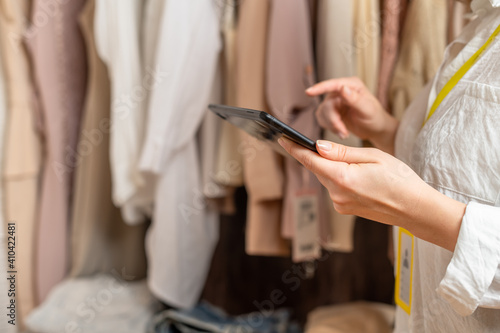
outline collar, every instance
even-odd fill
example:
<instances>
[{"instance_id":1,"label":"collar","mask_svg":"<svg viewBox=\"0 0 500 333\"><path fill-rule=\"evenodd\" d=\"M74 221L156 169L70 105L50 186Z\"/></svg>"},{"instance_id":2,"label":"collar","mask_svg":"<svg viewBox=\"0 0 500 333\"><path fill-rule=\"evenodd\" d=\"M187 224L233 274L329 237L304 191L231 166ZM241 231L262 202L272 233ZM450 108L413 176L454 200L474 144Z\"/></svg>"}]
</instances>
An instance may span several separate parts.
<instances>
[{"instance_id":1,"label":"collar","mask_svg":"<svg viewBox=\"0 0 500 333\"><path fill-rule=\"evenodd\" d=\"M500 7L500 0L473 0L471 3L471 8L474 14L480 14L480 13L488 10L493 8Z\"/></svg>"}]
</instances>

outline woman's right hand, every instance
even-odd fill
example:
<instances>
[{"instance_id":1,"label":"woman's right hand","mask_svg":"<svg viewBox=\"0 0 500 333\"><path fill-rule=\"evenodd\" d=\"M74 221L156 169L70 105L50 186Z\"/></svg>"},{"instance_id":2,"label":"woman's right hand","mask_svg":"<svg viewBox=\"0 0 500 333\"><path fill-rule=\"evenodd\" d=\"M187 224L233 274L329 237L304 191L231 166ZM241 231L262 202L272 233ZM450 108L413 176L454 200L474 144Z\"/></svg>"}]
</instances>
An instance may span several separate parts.
<instances>
[{"instance_id":1,"label":"woman's right hand","mask_svg":"<svg viewBox=\"0 0 500 333\"><path fill-rule=\"evenodd\" d=\"M327 94L324 100L320 105L316 112L316 117L321 127L330 130L341 138L346 138L351 132L363 140L369 140L377 147L389 153L393 153L394 147L394 138L398 125L398 121L385 111L380 103L374 95L370 92L359 78L355 77L347 78L332 79L320 82L307 89L306 92L309 96L315 96Z\"/></svg>"}]
</instances>

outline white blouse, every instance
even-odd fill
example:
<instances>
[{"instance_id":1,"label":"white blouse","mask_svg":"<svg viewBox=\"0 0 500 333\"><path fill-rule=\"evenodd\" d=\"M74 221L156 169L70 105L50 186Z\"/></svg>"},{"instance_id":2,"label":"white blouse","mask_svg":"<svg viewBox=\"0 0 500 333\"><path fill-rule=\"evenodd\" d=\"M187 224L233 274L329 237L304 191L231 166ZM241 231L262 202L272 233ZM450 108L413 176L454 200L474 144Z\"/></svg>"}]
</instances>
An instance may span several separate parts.
<instances>
[{"instance_id":1,"label":"white blouse","mask_svg":"<svg viewBox=\"0 0 500 333\"><path fill-rule=\"evenodd\" d=\"M395 332L500 332L500 147L500 40L498 36L444 100L423 128L422 123L437 94L455 73L486 41L500 23L500 8L492 8L500 5L500 1L475 0L472 5L475 12L478 16L446 50L445 59L433 82L426 87L408 109L396 137L396 156L412 167L423 180L442 193L467 205L455 251L451 252L415 237L414 253L412 303L410 316L398 306Z\"/></svg>"},{"instance_id":2,"label":"white blouse","mask_svg":"<svg viewBox=\"0 0 500 333\"><path fill-rule=\"evenodd\" d=\"M192 307L197 301L203 287L218 236L218 216L209 209L203 193L206 184L202 183L200 165L200 147L197 143L196 135L205 114L213 86L221 43L219 23L219 8L214 0L169 0L164 5L158 35L155 68L165 74L152 91L149 102L146 135L141 157L140 166L142 170L158 175L152 224L148 231L146 242L148 261L148 284L154 295L165 303L178 307Z\"/></svg>"},{"instance_id":3,"label":"white blouse","mask_svg":"<svg viewBox=\"0 0 500 333\"><path fill-rule=\"evenodd\" d=\"M156 82L166 75L153 68L143 66L141 55L140 35L142 23L142 15L143 3L139 0L129 0L117 1L97 0L95 12L95 30L96 48L100 57L107 66L111 84L111 115L109 120L110 134L110 160L112 179L112 196L114 204L121 209L123 219L130 224L136 224L142 222L149 211L149 207L153 204L141 191L148 192L144 187L145 180L139 171L138 166L143 139L146 116L145 105L150 93L156 86Z\"/></svg>"}]
</instances>

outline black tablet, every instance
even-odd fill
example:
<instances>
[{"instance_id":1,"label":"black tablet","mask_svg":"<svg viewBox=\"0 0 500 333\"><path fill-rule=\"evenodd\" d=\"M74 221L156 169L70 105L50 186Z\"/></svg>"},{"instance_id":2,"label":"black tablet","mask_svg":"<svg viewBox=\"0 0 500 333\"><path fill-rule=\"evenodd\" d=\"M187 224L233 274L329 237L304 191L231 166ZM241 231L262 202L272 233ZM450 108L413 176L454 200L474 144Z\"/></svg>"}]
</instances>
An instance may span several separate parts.
<instances>
[{"instance_id":1,"label":"black tablet","mask_svg":"<svg viewBox=\"0 0 500 333\"><path fill-rule=\"evenodd\" d=\"M235 107L224 105L209 104L209 109L220 117L260 140L266 141L279 151L283 151L277 140L283 136L317 153L315 142L269 114L265 112L256 110Z\"/></svg>"}]
</instances>

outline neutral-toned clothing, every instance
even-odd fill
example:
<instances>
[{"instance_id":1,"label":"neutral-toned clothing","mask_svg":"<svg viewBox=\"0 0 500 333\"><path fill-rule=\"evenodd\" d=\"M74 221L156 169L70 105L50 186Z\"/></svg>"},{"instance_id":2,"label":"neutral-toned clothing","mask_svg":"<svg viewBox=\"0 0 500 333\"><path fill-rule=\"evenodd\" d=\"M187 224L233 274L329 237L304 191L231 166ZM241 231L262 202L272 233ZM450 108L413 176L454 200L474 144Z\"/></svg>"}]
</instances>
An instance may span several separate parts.
<instances>
[{"instance_id":1,"label":"neutral-toned clothing","mask_svg":"<svg viewBox=\"0 0 500 333\"><path fill-rule=\"evenodd\" d=\"M156 59L156 53L158 41L158 37L160 30L160 25L164 6L167 0L146 0L144 5L142 21L142 52L141 56L145 68L151 68L154 66ZM146 101L145 110L147 110L148 101L147 103Z\"/></svg>"},{"instance_id":2,"label":"neutral-toned clothing","mask_svg":"<svg viewBox=\"0 0 500 333\"><path fill-rule=\"evenodd\" d=\"M463 64L481 47L500 24L500 8L493 8L488 1L475 0L472 4L479 17L464 29L463 33L447 47L443 63L433 81L420 94L408 109L398 131L396 139L396 156L409 165L428 184L444 194L467 205L454 253L420 239L414 238L413 281L411 316L398 307L396 317L396 332L497 332L500 328L500 228L500 191L500 155L497 144L500 140L500 85L498 59L500 51L500 38L496 38L442 102L423 128L423 122L438 93ZM500 1L494 1L496 6L500 7Z\"/></svg>"},{"instance_id":3,"label":"neutral-toned clothing","mask_svg":"<svg viewBox=\"0 0 500 333\"><path fill-rule=\"evenodd\" d=\"M239 129L225 121L221 123L220 134L217 145L218 150L215 168L215 178L219 184L232 188L243 186L244 182L243 170L244 164L244 157L242 153L242 142ZM237 48L238 38L236 14L237 14L237 7L242 14L246 12L240 9L246 7L242 2L238 7L235 0L224 1L222 25L222 33L224 44L222 55L223 62L222 65L224 90L223 95L224 104L236 106L237 102L236 98L237 88L237 63L238 59ZM230 198L234 190L228 189L227 193ZM238 167L231 167L236 164Z\"/></svg>"},{"instance_id":4,"label":"neutral-toned clothing","mask_svg":"<svg viewBox=\"0 0 500 333\"><path fill-rule=\"evenodd\" d=\"M196 303L203 287L214 247L218 237L218 216L206 206L202 191L203 187L199 166L199 155L196 134L205 113L214 80L221 45L218 8L213 2L193 0L170 0L164 5L159 33L155 68L166 74L152 92L148 112L146 139L141 158L141 170L158 174L156 190L156 201L152 223L148 231L146 242L148 261L148 285L155 296L165 303L178 307L191 307Z\"/></svg>"},{"instance_id":5,"label":"neutral-toned clothing","mask_svg":"<svg viewBox=\"0 0 500 333\"><path fill-rule=\"evenodd\" d=\"M354 42L352 47L347 47L350 53L354 53L357 59L356 64L356 74L365 84L370 91L375 94L377 90L378 75L380 63L380 12L380 5L379 0L353 0L354 26Z\"/></svg>"},{"instance_id":6,"label":"neutral-toned clothing","mask_svg":"<svg viewBox=\"0 0 500 333\"><path fill-rule=\"evenodd\" d=\"M8 231L7 225L7 221L5 220L3 186L3 181L0 185L0 269L2 272L6 272L10 270L8 266L7 255L7 244L10 246L15 244L15 234L10 235L5 231ZM0 49L0 163L1 161L0 169L3 169L4 157L4 144L7 114L6 115L7 107L6 89L3 65L1 61L3 55ZM0 288L6 292L0 294L0 303L7 305L11 302L7 292L10 288L10 281L5 278L0 280ZM8 317L0 322L0 331L7 333L15 332L16 327L7 322L13 318ZM14 242L8 244L8 240ZM0 42L0 48L3 46Z\"/></svg>"},{"instance_id":7,"label":"neutral-toned clothing","mask_svg":"<svg viewBox=\"0 0 500 333\"><path fill-rule=\"evenodd\" d=\"M38 95L41 114L43 121L43 134L45 138L45 155L43 176L41 184L40 209L36 240L36 281L38 301L42 302L50 290L67 275L69 253L68 242L71 195L73 186L73 173L82 150L77 147L79 131L86 85L87 67L84 43L77 21L77 17L86 1L80 0L63 3L51 3L52 17L44 26L37 26L37 19L42 15L47 15L48 0L34 0L32 9L31 24L32 36L26 40L33 64L34 80Z\"/></svg>"},{"instance_id":8,"label":"neutral-toned clothing","mask_svg":"<svg viewBox=\"0 0 500 333\"><path fill-rule=\"evenodd\" d=\"M309 313L305 331L307 333L391 333L394 320L394 307L389 304L365 302L361 302L348 303L330 306L319 307Z\"/></svg>"},{"instance_id":9,"label":"neutral-toned clothing","mask_svg":"<svg viewBox=\"0 0 500 333\"><path fill-rule=\"evenodd\" d=\"M244 167L245 184L248 195L247 216L245 248L247 253L253 255L265 255L272 256L289 255L289 242L284 240L281 235L282 215L282 206L284 183L284 174L282 158L271 147L240 130L241 140L241 146L240 153L243 159ZM268 48L269 12L271 1L265 0L263 1L245 2L241 4L238 28L237 55L237 106L252 108L269 112L265 94L266 80L266 52Z\"/></svg>"},{"instance_id":10,"label":"neutral-toned clothing","mask_svg":"<svg viewBox=\"0 0 500 333\"><path fill-rule=\"evenodd\" d=\"M231 173L226 169L218 170L218 166L221 149L225 146L221 140L224 123L222 119L207 109L199 133L199 139L201 159L202 180L204 185L203 189L203 193L209 202L220 211L228 213L234 211L233 207L228 212L225 203L229 202L233 206L232 191L222 182L218 182L218 179L228 181L231 177ZM225 104L234 105L234 74L234 58L235 20L235 5L233 1L228 1L224 3L221 32L225 43L222 55L217 62L217 67L210 98L210 103L219 104L225 102ZM240 168L237 173L242 173Z\"/></svg>"},{"instance_id":11,"label":"neutral-toned clothing","mask_svg":"<svg viewBox=\"0 0 500 333\"><path fill-rule=\"evenodd\" d=\"M318 80L321 81L336 77L349 77L355 75L357 67L357 58L354 52L350 52L349 48L354 42L354 5L353 1L339 1L319 0L317 12L316 47L316 59L318 74Z\"/></svg>"},{"instance_id":12,"label":"neutral-toned clothing","mask_svg":"<svg viewBox=\"0 0 500 333\"><path fill-rule=\"evenodd\" d=\"M448 32L447 39L448 43L452 42L456 38L458 37L464 28L470 21L468 14L470 14L470 8L467 4L453 0L449 0L450 4L449 5L449 11L450 13L448 19L448 29L447 34Z\"/></svg>"},{"instance_id":13,"label":"neutral-toned clothing","mask_svg":"<svg viewBox=\"0 0 500 333\"><path fill-rule=\"evenodd\" d=\"M377 92L377 97L383 107L387 110L389 109L389 89L399 52L400 36L402 20L400 20L401 14L405 10L408 0L384 0L383 5L383 26L381 42L381 55L380 59Z\"/></svg>"},{"instance_id":14,"label":"neutral-toned clothing","mask_svg":"<svg viewBox=\"0 0 500 333\"><path fill-rule=\"evenodd\" d=\"M320 130L313 113L318 105L317 99L309 98L304 91L315 82L312 49L312 33L310 27L309 11L308 2L303 0L272 0L270 14L267 61L266 85L267 97L271 112L279 118L313 140L319 138ZM298 191L313 190L318 201L319 210L317 214L319 223L318 230L318 239L323 240L329 234L324 202L321 194L322 186L314 175L302 167L297 161L287 157L284 162L286 176L282 220L282 235L287 238L295 237L294 212L295 199Z\"/></svg>"},{"instance_id":15,"label":"neutral-toned clothing","mask_svg":"<svg viewBox=\"0 0 500 333\"><path fill-rule=\"evenodd\" d=\"M146 281L131 282L117 272L112 272L108 275L102 274L91 277L68 279L59 284L51 293L45 302L34 311L26 321L30 332L45 333L80 331L82 332L103 333L115 332L128 333L146 332L146 328L158 308L157 303L147 289Z\"/></svg>"},{"instance_id":16,"label":"neutral-toned clothing","mask_svg":"<svg viewBox=\"0 0 500 333\"><path fill-rule=\"evenodd\" d=\"M146 261L144 247L145 225L131 226L125 224L121 217L120 210L113 205L111 197L111 176L109 160L109 146L110 84L106 67L96 54L94 35L94 20L95 0L88 0L80 16L80 23L86 42L89 73L87 90L79 144L87 153L81 155L75 174L75 181L73 203L73 212L71 222L71 276L78 276L89 275L97 273L109 273L114 269L118 271L124 270L126 274L137 279L145 277L146 269Z\"/></svg>"},{"instance_id":17,"label":"neutral-toned clothing","mask_svg":"<svg viewBox=\"0 0 500 333\"><path fill-rule=\"evenodd\" d=\"M401 39L400 51L398 59L391 84L389 101L392 114L400 120L406 108L416 96L426 83L430 81L435 74L442 60L447 38L447 0L422 0L420 1L411 1L408 6L405 23L403 29Z\"/></svg>"},{"instance_id":18,"label":"neutral-toned clothing","mask_svg":"<svg viewBox=\"0 0 500 333\"><path fill-rule=\"evenodd\" d=\"M29 60L23 44L23 40L29 13L29 1L18 1L0 0L0 23L1 59L4 71L7 104L3 166L2 173L4 192L5 215L6 221L15 221L17 226L17 237L24 240L16 244L17 254L16 253L17 270L22 273L17 275L17 319L21 326L26 315L33 309L36 304L34 274L34 240L38 201L38 187L41 164L41 145L35 117L31 86L31 73L29 69ZM14 36L18 38L8 38Z\"/></svg>"},{"instance_id":19,"label":"neutral-toned clothing","mask_svg":"<svg viewBox=\"0 0 500 333\"><path fill-rule=\"evenodd\" d=\"M96 4L95 31L97 52L107 66L111 83L111 116L110 157L112 180L112 194L114 204L121 209L123 219L129 224L139 224L151 213L153 196L152 182L147 181L139 171L138 165L144 137L146 114L145 106L151 91L157 87L160 81L165 79L166 74L153 67L143 66L140 40L142 28L143 1L139 0L110 1L104 0L98 0Z\"/></svg>"},{"instance_id":20,"label":"neutral-toned clothing","mask_svg":"<svg viewBox=\"0 0 500 333\"><path fill-rule=\"evenodd\" d=\"M227 188L216 181L216 161L221 127L222 123L222 119L207 109L198 134L200 150L200 157L203 188L203 194L213 207L219 209L223 209L223 204L228 193ZM220 62L218 62L215 78L212 84L212 90L210 98L210 103L220 104L222 97L222 75Z\"/></svg>"},{"instance_id":21,"label":"neutral-toned clothing","mask_svg":"<svg viewBox=\"0 0 500 333\"><path fill-rule=\"evenodd\" d=\"M353 5L353 1L338 1L320 0L318 3L318 20L316 46L317 72L319 81L327 80L332 78L349 77L356 75L356 69L357 57L352 53L346 52L346 46L350 45L354 42ZM328 206L329 219L330 225L330 235L328 235L324 245L328 249L336 251L349 252L353 250L353 236L355 217L351 215L342 215L335 211L328 192L325 188L323 189L325 200ZM350 146L361 146L361 140L352 134L346 139L342 140L337 135L325 130L323 133L323 138L330 141Z\"/></svg>"}]
</instances>

